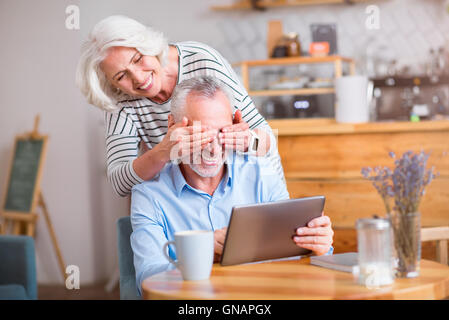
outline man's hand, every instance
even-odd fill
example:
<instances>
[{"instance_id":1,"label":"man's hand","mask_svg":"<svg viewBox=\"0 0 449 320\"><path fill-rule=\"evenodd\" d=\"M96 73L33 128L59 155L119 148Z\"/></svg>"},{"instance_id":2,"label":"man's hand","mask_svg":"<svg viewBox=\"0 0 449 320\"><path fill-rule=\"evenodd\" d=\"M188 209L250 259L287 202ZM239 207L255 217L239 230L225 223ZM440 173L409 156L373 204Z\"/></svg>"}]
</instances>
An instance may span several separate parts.
<instances>
[{"instance_id":1,"label":"man's hand","mask_svg":"<svg viewBox=\"0 0 449 320\"><path fill-rule=\"evenodd\" d=\"M227 227L220 229L214 231L214 262L219 262L221 258L222 252L223 254L223 248L225 240L227 229Z\"/></svg>"},{"instance_id":2,"label":"man's hand","mask_svg":"<svg viewBox=\"0 0 449 320\"><path fill-rule=\"evenodd\" d=\"M333 242L333 237L334 233L331 226L331 222L330 217L323 215L310 221L306 227L296 229L296 234L293 238L294 242L300 247L311 250L317 255L324 255L329 251L331 246Z\"/></svg>"}]
</instances>

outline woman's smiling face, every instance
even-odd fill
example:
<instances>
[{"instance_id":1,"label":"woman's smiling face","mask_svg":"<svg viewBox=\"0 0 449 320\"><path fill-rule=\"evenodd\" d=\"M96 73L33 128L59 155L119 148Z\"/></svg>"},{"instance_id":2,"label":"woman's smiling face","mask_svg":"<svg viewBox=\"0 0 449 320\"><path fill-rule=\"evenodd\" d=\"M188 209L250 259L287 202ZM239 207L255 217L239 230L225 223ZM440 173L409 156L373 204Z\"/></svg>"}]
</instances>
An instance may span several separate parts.
<instances>
[{"instance_id":1,"label":"woman's smiling face","mask_svg":"<svg viewBox=\"0 0 449 320\"><path fill-rule=\"evenodd\" d=\"M151 98L155 97L161 90L161 84L162 68L158 58L151 56L147 56L142 54L134 48L124 47L111 47L108 51L106 58L100 64L100 68L105 74L107 79L113 88L118 88L123 92L129 95Z\"/></svg>"}]
</instances>

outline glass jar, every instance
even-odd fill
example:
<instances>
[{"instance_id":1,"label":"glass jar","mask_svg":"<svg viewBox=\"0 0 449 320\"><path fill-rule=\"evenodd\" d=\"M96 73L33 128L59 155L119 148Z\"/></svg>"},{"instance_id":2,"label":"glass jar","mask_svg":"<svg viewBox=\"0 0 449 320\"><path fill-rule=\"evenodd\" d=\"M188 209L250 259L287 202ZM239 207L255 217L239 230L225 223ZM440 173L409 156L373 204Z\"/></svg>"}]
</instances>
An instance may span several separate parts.
<instances>
[{"instance_id":1,"label":"glass jar","mask_svg":"<svg viewBox=\"0 0 449 320\"><path fill-rule=\"evenodd\" d=\"M358 280L359 284L372 288L392 284L394 280L392 246L392 231L390 221L387 219L360 219L356 221L358 252Z\"/></svg>"},{"instance_id":2,"label":"glass jar","mask_svg":"<svg viewBox=\"0 0 449 320\"><path fill-rule=\"evenodd\" d=\"M292 32L291 32L284 36L287 49L287 56L290 57L297 57L301 56L301 45L300 45L298 33Z\"/></svg>"}]
</instances>

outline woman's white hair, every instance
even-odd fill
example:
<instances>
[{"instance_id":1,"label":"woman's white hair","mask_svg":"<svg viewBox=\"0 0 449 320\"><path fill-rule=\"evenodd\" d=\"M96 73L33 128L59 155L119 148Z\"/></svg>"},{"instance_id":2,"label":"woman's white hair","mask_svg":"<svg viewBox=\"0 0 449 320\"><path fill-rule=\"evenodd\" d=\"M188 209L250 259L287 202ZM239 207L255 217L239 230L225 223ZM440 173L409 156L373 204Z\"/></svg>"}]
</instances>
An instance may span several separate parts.
<instances>
[{"instance_id":1,"label":"woman's white hair","mask_svg":"<svg viewBox=\"0 0 449 320\"><path fill-rule=\"evenodd\" d=\"M183 81L175 87L171 99L171 113L175 122L180 122L185 114L185 106L188 95L192 93L199 95L197 96L211 99L215 97L216 93L220 91L225 95L229 102L231 114L235 113L233 107L234 103L234 96L228 87L221 81L217 78L209 76L201 76L197 77L194 77Z\"/></svg>"},{"instance_id":2,"label":"woman's white hair","mask_svg":"<svg viewBox=\"0 0 449 320\"><path fill-rule=\"evenodd\" d=\"M128 17L116 15L108 17L97 23L89 34L88 39L84 42L76 73L76 84L87 99L89 103L102 109L110 112L118 110L117 102L132 97L113 88L100 68L100 64L107 55L108 49L112 47L127 47L134 48L144 55L148 55L157 57L163 67L167 64L168 44L167 40L162 33L144 25Z\"/></svg>"}]
</instances>

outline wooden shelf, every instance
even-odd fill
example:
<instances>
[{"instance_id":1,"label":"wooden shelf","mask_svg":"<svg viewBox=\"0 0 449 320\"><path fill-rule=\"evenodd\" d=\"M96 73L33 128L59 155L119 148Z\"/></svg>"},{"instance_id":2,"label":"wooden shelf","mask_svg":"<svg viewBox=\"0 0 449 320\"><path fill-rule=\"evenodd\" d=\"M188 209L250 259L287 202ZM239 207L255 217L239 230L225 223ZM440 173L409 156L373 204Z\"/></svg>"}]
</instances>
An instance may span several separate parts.
<instances>
[{"instance_id":1,"label":"wooden shelf","mask_svg":"<svg viewBox=\"0 0 449 320\"><path fill-rule=\"evenodd\" d=\"M337 55L330 55L332 56L316 57L307 56L299 57L272 58L263 60L251 60L243 61L235 65L259 66L278 65L286 65L307 64L330 63L334 63L337 61L341 61L351 63L353 62L353 59Z\"/></svg>"},{"instance_id":2,"label":"wooden shelf","mask_svg":"<svg viewBox=\"0 0 449 320\"><path fill-rule=\"evenodd\" d=\"M268 121L272 129L278 130L278 136L294 136L325 135L363 134L384 133L424 132L445 131L449 131L449 118L444 120L429 120L417 122L401 121L370 122L364 123L337 123L335 119L327 118L313 118L311 119L272 119Z\"/></svg>"},{"instance_id":3,"label":"wooden shelf","mask_svg":"<svg viewBox=\"0 0 449 320\"><path fill-rule=\"evenodd\" d=\"M251 96L272 96L295 95L312 95L331 94L335 93L335 89L333 88L303 88L299 89L294 89L272 90L266 90L250 91L247 93Z\"/></svg>"},{"instance_id":4,"label":"wooden shelf","mask_svg":"<svg viewBox=\"0 0 449 320\"><path fill-rule=\"evenodd\" d=\"M234 65L241 67L241 72L243 84L250 96L272 96L295 95L312 95L331 94L335 93L334 87L316 88L281 89L279 90L250 90L250 81L249 73L251 67L289 65L312 64L324 64L326 63L333 64L334 70L334 77L337 78L343 76L343 63L347 63L349 66L349 74L355 74L355 64L353 59L336 55L332 56L318 57L312 57L308 56L300 57L272 58L264 60L253 60L243 61Z\"/></svg>"},{"instance_id":5,"label":"wooden shelf","mask_svg":"<svg viewBox=\"0 0 449 320\"><path fill-rule=\"evenodd\" d=\"M281 0L277 1L264 0L257 2L257 6L260 8L291 7L296 6L315 5L338 4L348 4L369 1L367 0ZM254 9L250 1L248 0L243 0L231 5L219 6L219 5L210 7L212 10L221 11L239 10Z\"/></svg>"}]
</instances>

